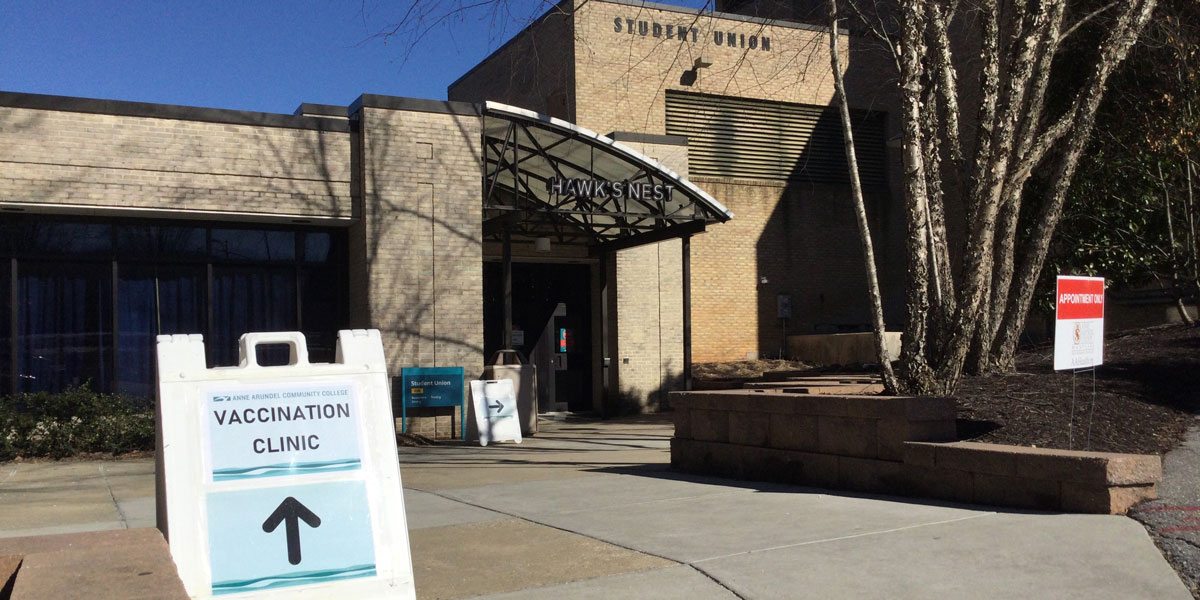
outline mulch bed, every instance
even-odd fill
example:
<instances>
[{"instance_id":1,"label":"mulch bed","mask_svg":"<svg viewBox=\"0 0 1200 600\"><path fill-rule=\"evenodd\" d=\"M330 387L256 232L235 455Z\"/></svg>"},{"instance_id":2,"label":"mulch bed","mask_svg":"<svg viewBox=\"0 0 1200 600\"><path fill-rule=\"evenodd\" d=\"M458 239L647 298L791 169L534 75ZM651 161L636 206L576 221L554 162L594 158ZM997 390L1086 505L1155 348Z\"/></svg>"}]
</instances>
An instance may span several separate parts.
<instances>
[{"instance_id":1,"label":"mulch bed","mask_svg":"<svg viewBox=\"0 0 1200 600\"><path fill-rule=\"evenodd\" d=\"M811 368L810 365L797 361L775 359L771 360L737 361L710 363L696 363L692 365L693 389L702 390L740 389L745 382L758 379L765 371L786 370L802 370Z\"/></svg>"},{"instance_id":2,"label":"mulch bed","mask_svg":"<svg viewBox=\"0 0 1200 600\"><path fill-rule=\"evenodd\" d=\"M1106 333L1104 363L1095 370L1095 396L1092 372L1053 371L1051 345L1026 349L1017 356L1017 373L1000 376L963 377L955 395L959 403L959 439L1016 445L1129 453L1162 454L1174 447L1200 412L1200 327L1164 326L1118 334ZM771 370L806 370L810 372L878 372L864 365L816 367L792 361L763 361L693 364L695 389L735 389Z\"/></svg>"},{"instance_id":3,"label":"mulch bed","mask_svg":"<svg viewBox=\"0 0 1200 600\"><path fill-rule=\"evenodd\" d=\"M1067 449L1087 449L1112 452L1162 454L1175 447L1200 412L1200 327L1168 326L1106 336L1104 363L1095 370L1095 396L1092 372L1052 371L1052 346L1024 350L1017 358L1017 373L1012 375L964 378L958 389L960 437L986 442Z\"/></svg>"}]
</instances>

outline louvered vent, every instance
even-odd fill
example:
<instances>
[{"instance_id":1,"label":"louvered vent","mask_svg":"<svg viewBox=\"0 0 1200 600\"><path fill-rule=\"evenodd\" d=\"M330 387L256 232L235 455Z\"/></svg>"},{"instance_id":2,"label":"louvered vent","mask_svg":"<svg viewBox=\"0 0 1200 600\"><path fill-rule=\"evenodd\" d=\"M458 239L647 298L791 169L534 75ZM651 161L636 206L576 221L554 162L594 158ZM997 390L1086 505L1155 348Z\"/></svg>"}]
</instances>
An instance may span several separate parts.
<instances>
[{"instance_id":1,"label":"louvered vent","mask_svg":"<svg viewBox=\"0 0 1200 600\"><path fill-rule=\"evenodd\" d=\"M689 140L689 175L843 183L849 181L838 113L834 107L761 101L673 91L666 93L666 133L687 136ZM864 186L885 184L884 113L852 111L853 130L861 180Z\"/></svg>"}]
</instances>

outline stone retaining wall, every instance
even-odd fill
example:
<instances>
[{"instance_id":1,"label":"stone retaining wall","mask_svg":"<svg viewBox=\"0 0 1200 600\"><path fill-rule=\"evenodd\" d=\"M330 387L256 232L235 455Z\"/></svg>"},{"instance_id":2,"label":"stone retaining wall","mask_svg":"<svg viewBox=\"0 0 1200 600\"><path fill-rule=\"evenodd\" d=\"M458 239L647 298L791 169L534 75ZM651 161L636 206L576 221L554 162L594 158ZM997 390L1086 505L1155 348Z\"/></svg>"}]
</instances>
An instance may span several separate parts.
<instances>
[{"instance_id":1,"label":"stone retaining wall","mask_svg":"<svg viewBox=\"0 0 1200 600\"><path fill-rule=\"evenodd\" d=\"M74 598L87 598L97 600L124 600L134 598L153 598L167 600L186 600L188 596L179 577L167 544L158 530L151 528L134 529L0 539L0 598L15 600L58 600Z\"/></svg>"},{"instance_id":2,"label":"stone retaining wall","mask_svg":"<svg viewBox=\"0 0 1200 600\"><path fill-rule=\"evenodd\" d=\"M1138 502L1155 497L1155 485L1161 478L1161 460L1156 456L1064 451L955 441L955 401L949 398L809 395L739 390L708 392L679 392L671 394L676 430L671 445L673 465L681 470L743 479L775 481L862 492L887 493L1022 508L1120 514Z\"/></svg>"}]
</instances>

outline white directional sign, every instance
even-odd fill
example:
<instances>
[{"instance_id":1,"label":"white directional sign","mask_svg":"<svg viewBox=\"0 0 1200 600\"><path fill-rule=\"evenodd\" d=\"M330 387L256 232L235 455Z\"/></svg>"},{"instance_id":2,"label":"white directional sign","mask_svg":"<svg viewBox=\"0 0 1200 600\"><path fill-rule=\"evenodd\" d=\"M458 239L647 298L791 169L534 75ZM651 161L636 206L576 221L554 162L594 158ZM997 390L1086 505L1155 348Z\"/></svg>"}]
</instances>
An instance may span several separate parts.
<instances>
[{"instance_id":1,"label":"white directional sign","mask_svg":"<svg viewBox=\"0 0 1200 600\"><path fill-rule=\"evenodd\" d=\"M499 380L475 380L470 383L473 410L479 440L482 446L487 446L490 441L514 441L518 443L522 441L520 422L518 416L516 397L512 381L508 379Z\"/></svg>"},{"instance_id":2,"label":"white directional sign","mask_svg":"<svg viewBox=\"0 0 1200 600\"><path fill-rule=\"evenodd\" d=\"M303 336L294 332L245 334L241 341L241 366L206 370L203 341L199 335L159 336L158 518L185 587L192 598L415 598L386 367L378 331L339 331L338 363L309 363ZM258 367L255 346L266 343L291 345L292 358L288 366Z\"/></svg>"}]
</instances>

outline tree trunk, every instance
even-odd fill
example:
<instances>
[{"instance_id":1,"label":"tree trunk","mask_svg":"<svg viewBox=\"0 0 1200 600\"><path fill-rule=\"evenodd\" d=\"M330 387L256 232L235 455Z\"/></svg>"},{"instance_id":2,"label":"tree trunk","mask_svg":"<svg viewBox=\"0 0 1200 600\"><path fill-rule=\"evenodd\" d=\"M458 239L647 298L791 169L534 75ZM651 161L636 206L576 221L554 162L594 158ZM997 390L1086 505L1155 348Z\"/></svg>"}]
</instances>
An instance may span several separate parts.
<instances>
[{"instance_id":1,"label":"tree trunk","mask_svg":"<svg viewBox=\"0 0 1200 600\"><path fill-rule=\"evenodd\" d=\"M1057 2L1051 8L1051 12L1042 31L1038 32L1037 59L1032 72L1032 82L1018 120L1017 146L1013 162L1009 166L1001 201L1001 212L998 224L988 319L982 322L976 366L980 373L1011 372L1016 366L1010 362L1001 364L996 362L994 349L1010 294L1016 257L1016 240L1025 184L1034 167L1039 164L1056 137L1039 140L1038 131L1047 91L1053 58L1059 46L1062 23L1066 2Z\"/></svg>"},{"instance_id":2,"label":"tree trunk","mask_svg":"<svg viewBox=\"0 0 1200 600\"><path fill-rule=\"evenodd\" d=\"M906 322L902 343L898 392L906 394L928 394L937 387L932 371L926 359L926 318L929 308L929 260L926 241L926 195L921 122L921 89L924 19L924 0L912 0L901 3L901 38L900 75L902 147L908 278L906 288Z\"/></svg>"},{"instance_id":3,"label":"tree trunk","mask_svg":"<svg viewBox=\"0 0 1200 600\"><path fill-rule=\"evenodd\" d=\"M1052 185L1040 208L1036 226L1031 236L1027 253L1022 259L995 347L992 363L1004 365L1011 364L1041 268L1044 262L1054 230L1061 215L1062 203L1079 158L1087 142L1108 78L1124 58L1152 13L1157 0L1133 0L1122 12L1101 45L1097 67L1084 86L1073 107L1077 107L1070 117L1070 130L1065 136L1067 146L1051 179Z\"/></svg>"},{"instance_id":4,"label":"tree trunk","mask_svg":"<svg viewBox=\"0 0 1200 600\"><path fill-rule=\"evenodd\" d=\"M1179 263L1174 230L1174 220L1168 183L1162 170L1161 161L1156 165L1160 183L1163 191L1163 199L1167 224L1169 252L1169 263L1171 271L1172 292L1175 306L1182 322L1192 326L1193 322L1183 301L1183 292L1180 282L1180 273L1181 267Z\"/></svg>"},{"instance_id":5,"label":"tree trunk","mask_svg":"<svg viewBox=\"0 0 1200 600\"><path fill-rule=\"evenodd\" d=\"M938 275L934 283L938 290L939 315L936 321L940 323L955 310L954 277L947 235L945 212L945 196L962 192L961 173L963 158L959 128L958 92L954 75L953 59L946 27L947 15L935 1L928 4L931 57L930 64L930 79L940 111L927 110L934 118L934 126L926 131L938 132L936 116L942 115L945 136L940 144L930 144L929 161L944 161L948 168L938 170L945 175L938 176L939 188L936 194L931 194L927 215L933 268ZM939 146L943 151L939 154Z\"/></svg>"},{"instance_id":6,"label":"tree trunk","mask_svg":"<svg viewBox=\"0 0 1200 600\"><path fill-rule=\"evenodd\" d=\"M837 102L841 119L844 144L848 166L855 212L867 279L876 352L885 389L894 395L898 390L898 384L888 355L885 335L886 328L883 316L881 294L878 281L873 246L858 169L854 145L852 127L839 56L837 0L829 0L830 28L830 52Z\"/></svg>"},{"instance_id":7,"label":"tree trunk","mask_svg":"<svg viewBox=\"0 0 1200 600\"><path fill-rule=\"evenodd\" d=\"M1197 246L1197 225L1194 200L1195 169L1189 152L1185 151L1184 153L1186 184L1186 205L1185 207L1188 261L1190 265L1190 277L1196 298L1197 319L1200 323L1200 250ZM1189 101L1186 105L1188 117L1191 117L1192 113L1191 103Z\"/></svg>"}]
</instances>

